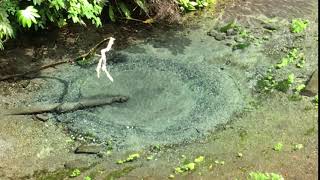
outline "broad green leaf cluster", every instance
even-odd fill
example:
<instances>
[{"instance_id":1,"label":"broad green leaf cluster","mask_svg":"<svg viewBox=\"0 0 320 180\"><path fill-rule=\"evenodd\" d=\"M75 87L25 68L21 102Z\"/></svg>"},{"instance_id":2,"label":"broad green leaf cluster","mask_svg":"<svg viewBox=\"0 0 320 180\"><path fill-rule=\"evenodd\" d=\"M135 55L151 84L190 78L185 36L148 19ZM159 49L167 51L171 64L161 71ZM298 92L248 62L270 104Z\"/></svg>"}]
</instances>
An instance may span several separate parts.
<instances>
[{"instance_id":1,"label":"broad green leaf cluster","mask_svg":"<svg viewBox=\"0 0 320 180\"><path fill-rule=\"evenodd\" d=\"M0 49L3 49L3 43L10 38L13 38L16 31L20 29L20 27L25 28L29 28L33 27L36 29L42 28L41 29L47 28L49 24L53 24L61 27L65 25L69 22L75 23L79 23L85 25L85 21L89 21L98 27L102 25L99 15L101 14L103 6L105 5L105 1L95 0L31 0L27 1L11 0L0 0Z\"/></svg>"},{"instance_id":2,"label":"broad green leaf cluster","mask_svg":"<svg viewBox=\"0 0 320 180\"><path fill-rule=\"evenodd\" d=\"M309 21L308 20L298 19L293 19L291 25L291 32L296 33L300 33L304 31L307 27L309 25Z\"/></svg>"},{"instance_id":3,"label":"broad green leaf cluster","mask_svg":"<svg viewBox=\"0 0 320 180\"><path fill-rule=\"evenodd\" d=\"M102 22L100 18L107 18L114 22L121 19L138 21L149 24L154 22L154 19L150 15L150 8L147 0L70 0L27 0L23 1L19 0L0 0L0 49L3 49L3 43L9 39L14 37L15 33L24 28L28 29L32 28L36 30L39 29L45 29L53 25L60 27L62 27L70 23L80 24L86 26L86 24L90 23L98 27L102 26ZM204 7L214 0L197 0L193 1L185 0L179 0L178 3L184 10L189 11ZM146 17L146 20L141 20L133 18L133 16ZM103 17L102 14L103 9L107 12L107 16Z\"/></svg>"},{"instance_id":4,"label":"broad green leaf cluster","mask_svg":"<svg viewBox=\"0 0 320 180\"><path fill-rule=\"evenodd\" d=\"M209 3L212 3L213 0L178 0L178 2L182 11L193 11L198 9L201 8L208 6Z\"/></svg>"}]
</instances>

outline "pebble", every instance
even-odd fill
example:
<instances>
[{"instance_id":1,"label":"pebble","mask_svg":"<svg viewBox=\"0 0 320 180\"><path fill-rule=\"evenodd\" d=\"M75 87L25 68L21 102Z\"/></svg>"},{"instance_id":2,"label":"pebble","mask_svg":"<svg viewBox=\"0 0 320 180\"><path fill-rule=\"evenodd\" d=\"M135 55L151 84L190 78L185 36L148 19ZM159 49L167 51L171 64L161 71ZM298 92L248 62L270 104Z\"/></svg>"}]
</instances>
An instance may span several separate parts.
<instances>
[{"instance_id":1,"label":"pebble","mask_svg":"<svg viewBox=\"0 0 320 180\"><path fill-rule=\"evenodd\" d=\"M237 32L233 29L228 29L226 33L227 36L233 36L237 34Z\"/></svg>"},{"instance_id":2,"label":"pebble","mask_svg":"<svg viewBox=\"0 0 320 180\"><path fill-rule=\"evenodd\" d=\"M246 40L240 37L235 37L234 40L239 43L244 43L245 41Z\"/></svg>"},{"instance_id":3,"label":"pebble","mask_svg":"<svg viewBox=\"0 0 320 180\"><path fill-rule=\"evenodd\" d=\"M274 25L270 24L267 24L263 26L264 29L265 27L265 29L273 31L278 29L279 28Z\"/></svg>"},{"instance_id":4,"label":"pebble","mask_svg":"<svg viewBox=\"0 0 320 180\"><path fill-rule=\"evenodd\" d=\"M300 93L303 95L311 97L311 96L315 96L318 92L318 70L316 70L312 75L308 82L307 83L306 88Z\"/></svg>"},{"instance_id":5,"label":"pebble","mask_svg":"<svg viewBox=\"0 0 320 180\"><path fill-rule=\"evenodd\" d=\"M76 159L65 163L64 166L67 169L73 169L78 168L80 169L90 167L93 163L94 162L78 159Z\"/></svg>"},{"instance_id":6,"label":"pebble","mask_svg":"<svg viewBox=\"0 0 320 180\"><path fill-rule=\"evenodd\" d=\"M104 150L104 149L103 145L97 144L88 144L84 145L80 145L75 151L75 153L93 154L97 154Z\"/></svg>"},{"instance_id":7,"label":"pebble","mask_svg":"<svg viewBox=\"0 0 320 180\"><path fill-rule=\"evenodd\" d=\"M44 113L45 114L36 114L35 116L36 120L40 120L40 121L44 122L48 121L49 117L48 114Z\"/></svg>"},{"instance_id":8,"label":"pebble","mask_svg":"<svg viewBox=\"0 0 320 180\"><path fill-rule=\"evenodd\" d=\"M207 35L210 36L214 37L217 41L221 41L225 39L226 37L224 36L226 35L215 30L212 30L208 32Z\"/></svg>"}]
</instances>

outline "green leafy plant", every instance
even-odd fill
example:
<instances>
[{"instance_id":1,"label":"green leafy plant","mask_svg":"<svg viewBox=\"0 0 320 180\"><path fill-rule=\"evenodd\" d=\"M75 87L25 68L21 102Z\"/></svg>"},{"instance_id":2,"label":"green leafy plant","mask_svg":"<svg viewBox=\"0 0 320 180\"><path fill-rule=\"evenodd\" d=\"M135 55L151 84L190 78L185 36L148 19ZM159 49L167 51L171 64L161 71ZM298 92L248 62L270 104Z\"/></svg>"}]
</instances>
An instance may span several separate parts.
<instances>
[{"instance_id":1,"label":"green leafy plant","mask_svg":"<svg viewBox=\"0 0 320 180\"><path fill-rule=\"evenodd\" d=\"M291 25L291 29L290 27L291 32L296 33L300 33L304 31L307 27L309 23L309 21L307 20L297 19L293 19Z\"/></svg>"},{"instance_id":2,"label":"green leafy plant","mask_svg":"<svg viewBox=\"0 0 320 180\"><path fill-rule=\"evenodd\" d=\"M273 150L278 151L282 151L283 145L283 144L279 142L280 143L278 143L274 145Z\"/></svg>"},{"instance_id":3,"label":"green leafy plant","mask_svg":"<svg viewBox=\"0 0 320 180\"><path fill-rule=\"evenodd\" d=\"M89 176L85 176L84 179L85 180L91 180L93 179Z\"/></svg>"},{"instance_id":4,"label":"green leafy plant","mask_svg":"<svg viewBox=\"0 0 320 180\"><path fill-rule=\"evenodd\" d=\"M294 147L295 152L296 151L302 149L303 147L303 145L301 144L295 144Z\"/></svg>"},{"instance_id":5,"label":"green leafy plant","mask_svg":"<svg viewBox=\"0 0 320 180\"><path fill-rule=\"evenodd\" d=\"M72 177L76 177L80 175L81 173L82 172L78 169L74 169L69 176Z\"/></svg>"},{"instance_id":6,"label":"green leafy plant","mask_svg":"<svg viewBox=\"0 0 320 180\"><path fill-rule=\"evenodd\" d=\"M287 79L282 80L277 82L276 86L275 84L275 89L276 89L283 92L287 92L293 83L295 78L295 77L293 73L292 73L288 75Z\"/></svg>"},{"instance_id":7,"label":"green leafy plant","mask_svg":"<svg viewBox=\"0 0 320 180\"><path fill-rule=\"evenodd\" d=\"M118 159L117 164L121 164L134 161L135 160L141 157L140 156L138 153L134 153L136 154L132 154L128 156L125 160L119 160Z\"/></svg>"},{"instance_id":8,"label":"green leafy plant","mask_svg":"<svg viewBox=\"0 0 320 180\"><path fill-rule=\"evenodd\" d=\"M225 165L224 164L226 163L223 161L215 160L215 162L214 160L215 164Z\"/></svg>"},{"instance_id":9,"label":"green leafy plant","mask_svg":"<svg viewBox=\"0 0 320 180\"><path fill-rule=\"evenodd\" d=\"M196 163L200 163L203 162L205 158L203 157L205 156L200 156L194 159L195 164Z\"/></svg>"},{"instance_id":10,"label":"green leafy plant","mask_svg":"<svg viewBox=\"0 0 320 180\"><path fill-rule=\"evenodd\" d=\"M272 69L268 69L267 73L264 77L259 80L258 79L257 85L258 89L263 91L264 92L269 92L273 91L274 88L277 84L277 82L273 74L273 73Z\"/></svg>"},{"instance_id":11,"label":"green leafy plant","mask_svg":"<svg viewBox=\"0 0 320 180\"><path fill-rule=\"evenodd\" d=\"M212 2L210 1L208 2L207 0L198 0L194 1L186 0L178 0L178 2L183 12L184 11L193 11L199 8L202 8L208 6L209 2Z\"/></svg>"},{"instance_id":12,"label":"green leafy plant","mask_svg":"<svg viewBox=\"0 0 320 180\"><path fill-rule=\"evenodd\" d=\"M303 53L301 53L298 51L299 50L295 48L293 49L284 57L280 60L281 61L274 66L278 69L279 69L284 67L294 62L298 59L301 61L297 62L300 64L298 65L297 63L297 67L302 67L304 63L305 58Z\"/></svg>"},{"instance_id":13,"label":"green leafy plant","mask_svg":"<svg viewBox=\"0 0 320 180\"><path fill-rule=\"evenodd\" d=\"M248 180L284 180L284 179L281 175L274 173L269 173L255 172L251 172L249 175Z\"/></svg>"},{"instance_id":14,"label":"green leafy plant","mask_svg":"<svg viewBox=\"0 0 320 180\"><path fill-rule=\"evenodd\" d=\"M17 13L17 15L19 23L21 23L23 27L27 27L30 28L32 24L37 24L37 22L36 18L38 18L41 16L38 14L38 10L33 7L35 6L28 6L27 8L23 10L19 10Z\"/></svg>"},{"instance_id":15,"label":"green leafy plant","mask_svg":"<svg viewBox=\"0 0 320 180\"><path fill-rule=\"evenodd\" d=\"M175 168L175 173L177 174L182 173L187 171L191 171L195 169L195 163L191 162L186 164L185 164L179 167Z\"/></svg>"},{"instance_id":16,"label":"green leafy plant","mask_svg":"<svg viewBox=\"0 0 320 180\"><path fill-rule=\"evenodd\" d=\"M312 101L314 104L318 105L318 95L314 96L314 97Z\"/></svg>"}]
</instances>

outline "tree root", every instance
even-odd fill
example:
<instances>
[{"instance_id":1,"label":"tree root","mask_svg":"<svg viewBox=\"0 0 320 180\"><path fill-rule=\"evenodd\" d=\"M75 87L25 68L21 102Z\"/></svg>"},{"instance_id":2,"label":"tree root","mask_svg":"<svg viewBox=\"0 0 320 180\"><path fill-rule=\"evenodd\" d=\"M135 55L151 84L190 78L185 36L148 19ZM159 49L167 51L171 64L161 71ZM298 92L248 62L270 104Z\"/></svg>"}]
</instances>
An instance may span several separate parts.
<instances>
[{"instance_id":1,"label":"tree root","mask_svg":"<svg viewBox=\"0 0 320 180\"><path fill-rule=\"evenodd\" d=\"M21 77L23 77L29 74L32 74L40 71L44 69L46 69L50 67L54 67L58 65L67 63L71 63L79 61L86 59L87 59L93 56L98 48L105 42L111 38L105 38L97 44L86 53L79 56L72 60L66 60L60 61L45 65L41 66L40 67L23 73L10 75L4 76L0 78L0 81L4 81L10 79Z\"/></svg>"},{"instance_id":2,"label":"tree root","mask_svg":"<svg viewBox=\"0 0 320 180\"><path fill-rule=\"evenodd\" d=\"M114 103L122 103L127 101L129 97L123 96L111 96L113 97L95 98L91 98L83 99L77 102L71 102L57 103L40 105L31 107L23 108L19 108L8 110L10 111L5 114L8 115L29 115L34 114L49 113L47 112L54 113L64 113L83 109L95 107L105 105L110 105Z\"/></svg>"}]
</instances>

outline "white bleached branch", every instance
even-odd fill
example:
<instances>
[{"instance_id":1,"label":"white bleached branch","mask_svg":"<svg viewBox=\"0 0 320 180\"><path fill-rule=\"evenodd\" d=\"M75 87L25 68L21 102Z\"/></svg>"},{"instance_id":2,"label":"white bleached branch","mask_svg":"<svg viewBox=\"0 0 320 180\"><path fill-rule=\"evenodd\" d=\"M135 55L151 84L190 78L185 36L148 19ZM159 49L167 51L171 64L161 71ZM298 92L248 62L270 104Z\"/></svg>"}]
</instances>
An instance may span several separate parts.
<instances>
[{"instance_id":1,"label":"white bleached branch","mask_svg":"<svg viewBox=\"0 0 320 180\"><path fill-rule=\"evenodd\" d=\"M108 43L107 47L101 50L101 59L100 57L96 70L98 79L99 77L100 79L100 72L101 70L106 73L106 74L109 79L109 80L113 82L113 79L109 72L107 70L106 64L107 65L106 61L107 61L106 57L106 53L111 50L113 44L115 40L115 38L111 37L110 38L110 39Z\"/></svg>"}]
</instances>

